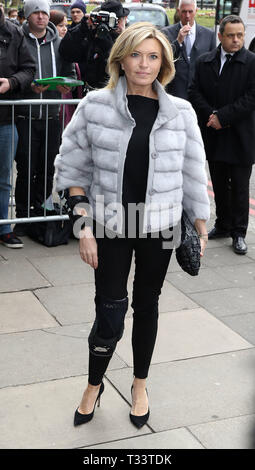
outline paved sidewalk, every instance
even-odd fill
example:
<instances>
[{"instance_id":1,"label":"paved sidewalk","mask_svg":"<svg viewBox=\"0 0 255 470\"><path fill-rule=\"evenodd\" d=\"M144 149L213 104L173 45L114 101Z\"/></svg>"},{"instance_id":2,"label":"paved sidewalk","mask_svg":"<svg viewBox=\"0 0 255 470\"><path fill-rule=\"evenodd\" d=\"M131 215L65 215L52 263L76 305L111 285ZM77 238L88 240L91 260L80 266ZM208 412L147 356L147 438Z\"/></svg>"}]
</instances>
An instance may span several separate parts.
<instances>
[{"instance_id":1,"label":"paved sidewalk","mask_svg":"<svg viewBox=\"0 0 255 470\"><path fill-rule=\"evenodd\" d=\"M159 330L148 381L148 390L151 414L148 424L138 431L129 420L132 374L131 332L132 312L130 307L126 318L124 335L116 350L105 377L105 388L100 408L96 408L94 419L89 423L77 428L73 428L73 415L87 382L88 362L87 337L94 318L93 300L94 294L93 271L80 260L77 240L71 240L69 245L55 248L46 248L24 237L25 247L20 250L11 250L0 245L0 448L27 448L146 449L182 449L250 448L255 432L255 314L254 291L255 267L255 232L252 228L247 237L249 250L247 256L238 256L232 252L230 239L209 242L199 277L193 278L181 271L173 255L161 296ZM129 288L132 286L132 269Z\"/></svg>"}]
</instances>

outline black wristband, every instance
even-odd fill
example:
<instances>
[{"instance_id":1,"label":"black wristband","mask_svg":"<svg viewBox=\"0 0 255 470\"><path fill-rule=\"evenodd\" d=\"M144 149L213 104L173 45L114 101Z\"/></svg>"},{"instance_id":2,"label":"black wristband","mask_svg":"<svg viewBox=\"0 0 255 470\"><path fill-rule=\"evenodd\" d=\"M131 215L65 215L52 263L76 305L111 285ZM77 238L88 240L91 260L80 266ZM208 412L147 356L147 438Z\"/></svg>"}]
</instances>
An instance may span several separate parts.
<instances>
[{"instance_id":1,"label":"black wristband","mask_svg":"<svg viewBox=\"0 0 255 470\"><path fill-rule=\"evenodd\" d=\"M76 205L76 204L83 203L89 204L89 199L84 195L76 195L74 196L68 196L67 199L67 205L70 210L73 211L73 210Z\"/></svg>"}]
</instances>

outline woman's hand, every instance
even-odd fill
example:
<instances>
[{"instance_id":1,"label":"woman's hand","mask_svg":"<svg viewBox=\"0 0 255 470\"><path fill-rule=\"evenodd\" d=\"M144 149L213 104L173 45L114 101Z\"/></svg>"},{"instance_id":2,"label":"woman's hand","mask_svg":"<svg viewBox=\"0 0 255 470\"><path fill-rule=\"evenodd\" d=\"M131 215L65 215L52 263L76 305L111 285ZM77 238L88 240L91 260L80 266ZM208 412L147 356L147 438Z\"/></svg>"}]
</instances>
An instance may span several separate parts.
<instances>
[{"instance_id":1,"label":"woman's hand","mask_svg":"<svg viewBox=\"0 0 255 470\"><path fill-rule=\"evenodd\" d=\"M85 226L84 229L79 231L79 240L80 238L79 247L81 259L86 263L89 264L92 268L97 269L98 265L97 247L97 243L90 226ZM69 187L69 197L76 196L85 196L85 193L82 187ZM84 207L79 207L79 203L75 208L76 214L85 217L89 216L88 215Z\"/></svg>"},{"instance_id":2,"label":"woman's hand","mask_svg":"<svg viewBox=\"0 0 255 470\"><path fill-rule=\"evenodd\" d=\"M199 236L200 240L201 250L200 255L201 257L205 254L204 253L208 240L208 235L205 221L201 219L196 219L194 224Z\"/></svg>"},{"instance_id":3,"label":"woman's hand","mask_svg":"<svg viewBox=\"0 0 255 470\"><path fill-rule=\"evenodd\" d=\"M205 238L200 238L200 242L201 248L200 256L202 257L204 254L205 249L207 244L208 238L207 239Z\"/></svg>"},{"instance_id":4,"label":"woman's hand","mask_svg":"<svg viewBox=\"0 0 255 470\"><path fill-rule=\"evenodd\" d=\"M79 232L80 239L79 246L81 259L86 263L90 265L92 268L97 269L98 265L97 247L97 243L92 231L89 227L85 227L85 229Z\"/></svg>"}]
</instances>

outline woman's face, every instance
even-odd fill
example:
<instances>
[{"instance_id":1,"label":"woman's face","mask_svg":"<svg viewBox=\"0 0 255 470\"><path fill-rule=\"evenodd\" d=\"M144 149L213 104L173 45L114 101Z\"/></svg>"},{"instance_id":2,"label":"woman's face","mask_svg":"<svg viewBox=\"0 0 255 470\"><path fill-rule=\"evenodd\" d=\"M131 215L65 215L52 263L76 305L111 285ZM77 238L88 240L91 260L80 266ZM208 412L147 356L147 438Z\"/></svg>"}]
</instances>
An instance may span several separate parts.
<instances>
[{"instance_id":1,"label":"woman's face","mask_svg":"<svg viewBox=\"0 0 255 470\"><path fill-rule=\"evenodd\" d=\"M121 66L125 73L126 79L127 79L128 87L147 87L152 84L157 77L159 73L161 67L162 61L162 47L159 40L150 38L152 39L146 39L139 44L133 52L129 55L121 62Z\"/></svg>"},{"instance_id":2,"label":"woman's face","mask_svg":"<svg viewBox=\"0 0 255 470\"><path fill-rule=\"evenodd\" d=\"M65 35L67 31L67 19L68 18L64 17L63 21L56 26L60 37L63 38Z\"/></svg>"}]
</instances>

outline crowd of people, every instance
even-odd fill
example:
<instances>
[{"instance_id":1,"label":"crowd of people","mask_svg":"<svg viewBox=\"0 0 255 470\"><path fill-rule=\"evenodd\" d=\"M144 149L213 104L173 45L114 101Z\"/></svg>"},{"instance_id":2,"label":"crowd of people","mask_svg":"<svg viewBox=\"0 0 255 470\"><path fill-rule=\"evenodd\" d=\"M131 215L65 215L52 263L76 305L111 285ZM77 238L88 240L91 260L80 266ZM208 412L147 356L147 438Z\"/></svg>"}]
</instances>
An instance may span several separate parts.
<instances>
[{"instance_id":1,"label":"crowd of people","mask_svg":"<svg viewBox=\"0 0 255 470\"><path fill-rule=\"evenodd\" d=\"M242 19L235 15L226 16L220 24L218 47L213 32L196 23L196 0L180 0L178 10L179 22L160 31L150 23L140 22L126 28L129 11L119 0L108 0L101 4L101 10L107 13L104 21L88 14L83 0L76 0L71 7L72 23L69 27L64 12L50 10L48 0L25 0L23 25L15 25L17 15L12 11L7 20L0 5L0 98L10 100L25 98L31 100L39 98L83 97L77 109L67 107L68 115L64 116L66 128L61 136L60 113L65 109L58 105L50 105L47 115L44 106L18 106L13 124L12 107L1 105L0 122L1 165L0 170L0 219L7 219L10 188L10 171L15 156L17 171L15 197L17 218L25 218L34 214L52 194L54 171L57 191L65 192L72 222L79 225L78 235L81 259L95 270L95 303L96 317L89 336L89 365L88 384L74 418L74 426L86 423L93 418L95 406L104 391L103 376L124 330L124 320L128 307L127 284L133 253L136 261L132 306L134 311L132 342L134 364L134 380L131 388L132 404L130 420L139 429L147 422L150 413L146 381L157 334L159 297L173 249L164 249L163 242L180 221L184 208L199 235L202 257L209 239L232 237L233 252L244 255L247 251L246 236L249 212L249 182L254 161L255 117L255 55L244 47L245 28ZM23 247L21 236L26 234L26 223L17 223L12 231L10 224L0 225L0 241L9 248ZM207 234L206 223L210 215L205 164L207 158L216 201L216 219L214 228ZM85 85L81 90L58 84L53 91L46 85L36 83L35 79L55 77L81 78ZM129 208L141 204L144 210L129 217Z\"/></svg>"},{"instance_id":2,"label":"crowd of people","mask_svg":"<svg viewBox=\"0 0 255 470\"><path fill-rule=\"evenodd\" d=\"M253 148L254 128L254 56L244 48L244 25L239 17L234 17L227 22L223 21L219 35L220 45L216 48L215 32L198 24L195 19L197 10L195 0L180 0L177 12L180 21L162 30L172 46L175 60L175 77L166 87L167 93L190 101L196 111L205 146L216 201L216 217L215 226L209 234L209 239L232 236L234 252L243 254L247 252L245 237L248 225L249 203L249 181L254 160ZM2 4L0 22L1 42L0 97L6 99L28 98L82 98L90 90L102 88L108 83L107 62L111 50L117 38L125 29L129 13L119 0L108 0L102 3L100 10L116 14L117 20L115 27L110 27L105 23L97 23L86 11L86 4L81 0L75 0L71 7L72 24L68 25L66 14L59 10L51 10L47 0L27 0L22 9L10 8L6 20ZM22 106L16 110L14 131L11 141L6 140L6 133L11 132L11 111L2 106L0 136L8 148L4 152L0 177L0 219L8 218L9 182L13 156L16 160L17 176L15 188L16 218L30 217L51 194L54 170L54 160L58 152L61 139L61 121L65 126L70 122L76 106L49 106L47 129L48 138L47 157L47 169L45 173L45 107L32 106L32 126L29 134L29 107ZM28 225L24 223L17 223L12 231L9 224L0 226L0 241L9 248L23 247L23 242L18 238L26 234ZM49 86L38 86L33 79L59 76L82 79L84 87L71 88L58 86L55 91L48 90ZM13 55L12 51L18 37L21 45ZM230 76L233 85L228 93ZM205 76L204 84L201 76ZM26 81L29 76L30 84Z\"/></svg>"}]
</instances>

